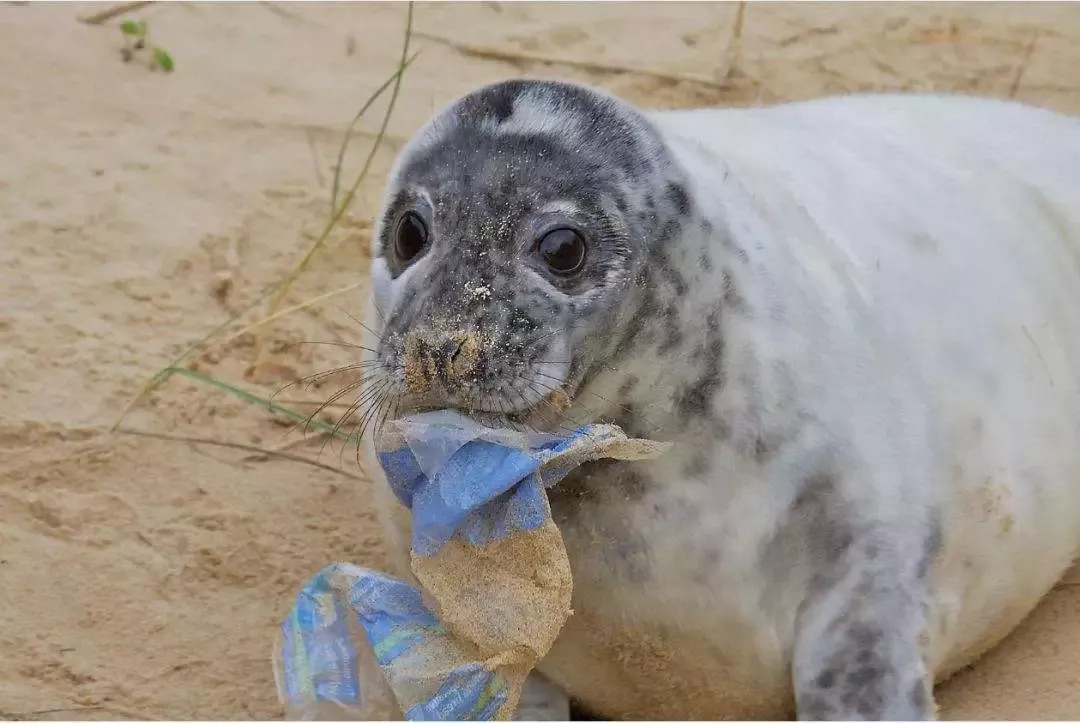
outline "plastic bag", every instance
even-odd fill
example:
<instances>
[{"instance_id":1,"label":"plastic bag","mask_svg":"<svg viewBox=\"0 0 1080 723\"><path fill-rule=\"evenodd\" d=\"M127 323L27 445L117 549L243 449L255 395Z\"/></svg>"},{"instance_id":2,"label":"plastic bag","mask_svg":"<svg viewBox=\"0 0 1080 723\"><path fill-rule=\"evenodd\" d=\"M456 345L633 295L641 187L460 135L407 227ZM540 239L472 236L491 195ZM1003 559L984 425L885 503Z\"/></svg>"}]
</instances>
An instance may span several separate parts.
<instances>
[{"instance_id":1,"label":"plastic bag","mask_svg":"<svg viewBox=\"0 0 1080 723\"><path fill-rule=\"evenodd\" d=\"M572 578L562 538L552 520L545 490L585 461L606 458L630 460L655 457L667 449L666 444L628 438L617 426L590 425L563 436L487 428L456 412L442 411L413 416L389 425L378 442L379 461L397 498L412 511L412 569L422 589L375 571L344 563L328 566L300 591L276 647L275 668L280 696L289 719L367 719L391 717L390 702L409 720L484 720L512 718L526 676L549 649L571 612Z\"/></svg>"}]
</instances>

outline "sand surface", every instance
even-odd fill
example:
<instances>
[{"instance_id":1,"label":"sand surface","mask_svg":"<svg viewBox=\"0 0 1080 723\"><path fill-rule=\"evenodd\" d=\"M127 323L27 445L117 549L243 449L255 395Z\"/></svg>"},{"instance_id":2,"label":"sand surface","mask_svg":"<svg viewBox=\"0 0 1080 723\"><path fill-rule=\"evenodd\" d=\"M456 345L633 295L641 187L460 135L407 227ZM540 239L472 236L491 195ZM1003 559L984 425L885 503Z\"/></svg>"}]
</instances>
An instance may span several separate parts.
<instances>
[{"instance_id":1,"label":"sand surface","mask_svg":"<svg viewBox=\"0 0 1080 723\"><path fill-rule=\"evenodd\" d=\"M132 14L148 21L151 39L173 54L177 70L170 76L120 59L119 18L94 26L77 21L86 6L0 4L0 350L0 717L274 718L280 715L268 662L272 638L298 584L326 564L340 559L379 567L384 559L365 480L359 477L235 449L105 433L142 381L273 283L303 255L327 218L333 162L345 123L394 67L404 23L405 5L158 4ZM713 103L753 103L863 89L949 90L1015 97L1080 114L1080 5L756 5L748 8L737 65L730 66L734 4L535 4L418 5L419 57L407 76L389 134L350 213L288 297L287 305L364 280L369 218L394 151L431 111L472 86L519 73L593 81L644 105L674 107ZM944 716L957 718L1080 718L1080 575L1074 573L1003 646L938 690ZM362 287L264 328L258 366L251 336L237 338L198 358L197 368L266 394L292 377L349 361L331 346L289 346L299 340L357 340ZM266 412L189 379L174 377L127 415L127 428L274 447L315 458L323 440L290 432ZM377 130L382 105L363 122L345 166L351 179ZM357 476L355 460L335 444L318 459ZM324 397L331 387L283 395L297 402Z\"/></svg>"}]
</instances>

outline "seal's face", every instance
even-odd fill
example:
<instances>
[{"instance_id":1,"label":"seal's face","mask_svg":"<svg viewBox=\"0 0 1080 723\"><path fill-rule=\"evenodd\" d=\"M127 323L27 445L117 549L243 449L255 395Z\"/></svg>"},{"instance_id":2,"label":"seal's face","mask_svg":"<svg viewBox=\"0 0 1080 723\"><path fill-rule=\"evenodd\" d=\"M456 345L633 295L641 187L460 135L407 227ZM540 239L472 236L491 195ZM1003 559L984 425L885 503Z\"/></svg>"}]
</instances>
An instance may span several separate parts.
<instances>
[{"instance_id":1,"label":"seal's face","mask_svg":"<svg viewBox=\"0 0 1080 723\"><path fill-rule=\"evenodd\" d=\"M375 356L382 383L415 406L445 406L512 415L565 399L612 346L636 306L635 283L657 223L652 200L665 155L645 119L620 101L576 85L537 81L512 81L485 87L459 100L430 122L403 150L392 173L373 241L373 293L381 332Z\"/></svg>"}]
</instances>

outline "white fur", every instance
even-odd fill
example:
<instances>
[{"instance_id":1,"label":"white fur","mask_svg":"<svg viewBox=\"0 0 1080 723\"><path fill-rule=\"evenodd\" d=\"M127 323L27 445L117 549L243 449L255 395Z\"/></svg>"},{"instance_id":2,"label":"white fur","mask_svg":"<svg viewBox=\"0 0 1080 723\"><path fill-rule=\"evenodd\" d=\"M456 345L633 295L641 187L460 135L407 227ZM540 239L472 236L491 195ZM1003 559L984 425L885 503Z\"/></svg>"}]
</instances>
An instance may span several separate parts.
<instances>
[{"instance_id":1,"label":"white fur","mask_svg":"<svg viewBox=\"0 0 1080 723\"><path fill-rule=\"evenodd\" d=\"M575 614L541 670L569 692L605 708L608 715L642 717L778 717L790 713L793 623L811 571L795 570L781 581L759 571L760 549L789 510L800 475L813 467L826 435L852 450L842 493L868 518L902 526L912 511L927 506L943 510L944 546L934 567L935 597L924 650L937 679L969 662L1011 630L1058 578L1080 548L1080 121L1018 104L959 97L874 95L842 97L765 108L666 112L650 116L695 184L690 195L750 256L738 279L756 309L783 301L784 323L765 314L724 326L732 380L744 365L788 361L794 374L788 390L815 412L816 423L762 472L709 439L680 439L674 452L641 468L670 495L709 513L698 535L725 543L709 586L691 584L693 562L683 529L666 529L642 502L611 511L648 539L652 579L643 587L611 579L589 539L605 527L563 530L575 573ZM644 357L619 367L659 389L681 369L677 359ZM722 483L710 487L680 484L687 461L705 448ZM736 417L749 406L735 383L716 399L718 412ZM699 302L692 291L717 283L686 253L682 271L692 280L689 308ZM661 433L676 427L663 397L645 413ZM607 374L586 392L610 398L622 379ZM787 424L781 415L762 424Z\"/></svg>"}]
</instances>

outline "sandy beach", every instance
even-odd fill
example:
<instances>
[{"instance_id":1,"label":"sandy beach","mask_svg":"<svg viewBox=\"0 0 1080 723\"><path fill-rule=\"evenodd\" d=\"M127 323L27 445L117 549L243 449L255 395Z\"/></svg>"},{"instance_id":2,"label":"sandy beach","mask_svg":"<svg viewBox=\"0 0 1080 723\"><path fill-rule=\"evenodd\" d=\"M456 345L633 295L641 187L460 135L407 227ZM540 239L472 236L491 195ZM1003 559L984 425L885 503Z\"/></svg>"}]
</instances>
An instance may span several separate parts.
<instances>
[{"instance_id":1,"label":"sandy beach","mask_svg":"<svg viewBox=\"0 0 1080 723\"><path fill-rule=\"evenodd\" d=\"M254 300L302 258L328 219L334 165L345 127L367 97L395 70L407 11L403 3L247 3L230 4L155 3L94 24L79 19L108 5L0 3L0 251L0 646L0 718L280 719L270 663L271 642L298 586L328 563L345 560L378 568L386 562L366 480L351 451L312 432L305 436L265 410L191 379L175 375L136 404L123 420L123 430L244 445L318 460L324 468L247 449L108 431L141 385L191 344ZM732 43L738 4L472 2L416 5L414 47L421 52L407 73L385 137L349 211L283 302L282 309L337 289L352 289L200 353L188 367L266 396L295 378L350 361L346 350L294 341L356 341L372 214L394 152L431 112L475 85L519 74L590 81L649 108L760 104L856 90L946 91L1009 97L1080 115L1080 4L769 3L746 6L740 40ZM1080 718L1080 576L1075 569L1003 645L937 689L942 717L955 719ZM141 57L123 63L121 21L146 20L149 44L166 49L176 64L173 73L151 70ZM342 170L352 180L379 129L385 97L359 124ZM307 413L336 386L284 393L281 400Z\"/></svg>"}]
</instances>

